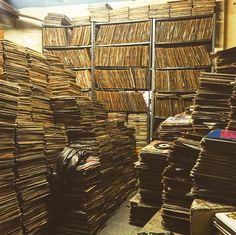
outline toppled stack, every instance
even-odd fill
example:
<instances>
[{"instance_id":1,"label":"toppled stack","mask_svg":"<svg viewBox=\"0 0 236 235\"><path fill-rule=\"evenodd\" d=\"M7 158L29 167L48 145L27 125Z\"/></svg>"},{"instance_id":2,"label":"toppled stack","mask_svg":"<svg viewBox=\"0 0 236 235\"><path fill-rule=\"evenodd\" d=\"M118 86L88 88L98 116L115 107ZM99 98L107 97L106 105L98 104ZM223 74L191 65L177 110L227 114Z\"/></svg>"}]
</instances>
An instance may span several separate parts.
<instances>
[{"instance_id":1,"label":"toppled stack","mask_svg":"<svg viewBox=\"0 0 236 235\"><path fill-rule=\"evenodd\" d=\"M27 49L28 56L27 54L27 56L29 68L29 75L31 80L32 88L32 115L33 121L38 122L40 122L46 124L52 124L53 122L53 114L50 105L50 96L51 94L50 89L48 85L48 81L49 67L45 56L40 53L35 51L31 49Z\"/></svg>"},{"instance_id":2,"label":"toppled stack","mask_svg":"<svg viewBox=\"0 0 236 235\"><path fill-rule=\"evenodd\" d=\"M127 121L128 127L131 127L135 129L135 135L137 148L140 149L146 146L147 145L147 141L148 135L147 137L148 125L148 118L147 114L128 114L128 123Z\"/></svg>"},{"instance_id":3,"label":"toppled stack","mask_svg":"<svg viewBox=\"0 0 236 235\"><path fill-rule=\"evenodd\" d=\"M70 20L66 15L54 13L47 13L49 14L45 17L44 22L45 25L53 25L57 26L66 25L71 25Z\"/></svg>"},{"instance_id":4,"label":"toppled stack","mask_svg":"<svg viewBox=\"0 0 236 235\"><path fill-rule=\"evenodd\" d=\"M49 217L49 210L48 206L50 192L48 183L46 178L47 176L47 171L45 163L44 146L44 132L43 127L34 123L30 122L22 122L18 123L16 131L16 151L15 155L16 169L16 175L17 179L16 184L16 189L20 203L20 206L22 214L22 221L24 233L28 234L37 233L45 233Z\"/></svg>"},{"instance_id":5,"label":"toppled stack","mask_svg":"<svg viewBox=\"0 0 236 235\"><path fill-rule=\"evenodd\" d=\"M155 134L155 138L161 140L173 141L174 140L181 136L183 132L191 131L192 129L192 119L191 115L185 112L186 113L181 113L174 116L175 117L170 117L168 118L164 121L161 124L157 129Z\"/></svg>"},{"instance_id":6,"label":"toppled stack","mask_svg":"<svg viewBox=\"0 0 236 235\"><path fill-rule=\"evenodd\" d=\"M0 209L1 207L0 216L0 234L22 234L21 227L20 214L16 191L15 188L15 177L13 168L14 166L14 160L15 142L14 138L15 130L15 121L17 113L17 104L19 92L19 87L12 83L5 81L0 80L0 140L1 138L0 145Z\"/></svg>"},{"instance_id":7,"label":"toppled stack","mask_svg":"<svg viewBox=\"0 0 236 235\"><path fill-rule=\"evenodd\" d=\"M46 125L45 127L44 125L45 139L45 146L44 150L46 158L46 165L49 172L51 172L54 165L56 161L56 159L58 155L63 149L67 144L67 138L65 132L65 127L62 125Z\"/></svg>"},{"instance_id":8,"label":"toppled stack","mask_svg":"<svg viewBox=\"0 0 236 235\"><path fill-rule=\"evenodd\" d=\"M162 173L164 169L167 165L167 159L170 154L170 146L168 142L160 141L154 141L148 145L140 151L140 159L136 166L138 170L139 188L139 192L131 201L130 220L130 224L141 226L141 227L145 225L158 210L160 209L161 205L162 184L161 183ZM136 199L136 204L135 201L135 197Z\"/></svg>"},{"instance_id":9,"label":"toppled stack","mask_svg":"<svg viewBox=\"0 0 236 235\"><path fill-rule=\"evenodd\" d=\"M225 73L236 74L236 47L232 47L234 48L230 48L220 51L219 51L215 53L216 61L216 69L218 73Z\"/></svg>"},{"instance_id":10,"label":"toppled stack","mask_svg":"<svg viewBox=\"0 0 236 235\"><path fill-rule=\"evenodd\" d=\"M233 92L231 96L229 102L230 100L230 108L231 110L228 124L227 129L232 130L236 130L236 82L234 82L234 87Z\"/></svg>"},{"instance_id":11,"label":"toppled stack","mask_svg":"<svg viewBox=\"0 0 236 235\"><path fill-rule=\"evenodd\" d=\"M54 191L55 199L54 198L55 206L55 218L56 228L55 234L95 234L98 229L104 224L105 218L105 214L102 212L103 208L103 201L104 201L102 189L100 185L102 181L100 170L100 163L98 158L89 156L82 148L79 150L67 147L62 151L57 160L56 171L54 172L55 180L55 187Z\"/></svg>"},{"instance_id":12,"label":"toppled stack","mask_svg":"<svg viewBox=\"0 0 236 235\"><path fill-rule=\"evenodd\" d=\"M3 61L1 79L10 81L18 84L20 88L18 107L17 121L32 121L32 112L31 97L32 93L31 89L32 87L30 79L28 72L28 64L26 50L24 47L18 45L6 40L0 40L0 54L2 55Z\"/></svg>"},{"instance_id":13,"label":"toppled stack","mask_svg":"<svg viewBox=\"0 0 236 235\"><path fill-rule=\"evenodd\" d=\"M193 122L193 127L194 131L199 133L206 134L212 129L219 128L225 128L227 124L229 117L230 109L228 100L232 94L233 86L232 82L235 81L236 75L225 74L215 73L202 73L199 80L199 88L195 97L194 102L194 110L192 114Z\"/></svg>"},{"instance_id":14,"label":"toppled stack","mask_svg":"<svg viewBox=\"0 0 236 235\"><path fill-rule=\"evenodd\" d=\"M50 72L48 78L48 84L51 90L52 97L53 96L67 96L65 95L77 96L81 95L81 91L80 87L76 84L76 75L73 70L65 69L64 65L59 57L47 54L46 55L50 68Z\"/></svg>"},{"instance_id":15,"label":"toppled stack","mask_svg":"<svg viewBox=\"0 0 236 235\"><path fill-rule=\"evenodd\" d=\"M192 202L192 198L187 195L190 191L192 186L192 180L190 177L190 172L195 163L199 153L200 149L200 144L201 136L194 134L184 134L184 136L179 138L174 142L173 147L173 151L168 160L169 164L165 169L163 173L163 191L162 198L163 202L162 209L162 223L164 227L168 230L179 233L184 234L190 234L190 207Z\"/></svg>"},{"instance_id":16,"label":"toppled stack","mask_svg":"<svg viewBox=\"0 0 236 235\"><path fill-rule=\"evenodd\" d=\"M236 160L234 156L236 151L236 131L233 131L217 129L217 130L211 132L205 137L203 139L201 143L202 149L196 164L192 170L191 175L193 176L194 186L192 190L192 194L197 198L207 199L216 202L236 205L236 193L234 189L236 183L235 174L235 168Z\"/></svg>"}]
</instances>

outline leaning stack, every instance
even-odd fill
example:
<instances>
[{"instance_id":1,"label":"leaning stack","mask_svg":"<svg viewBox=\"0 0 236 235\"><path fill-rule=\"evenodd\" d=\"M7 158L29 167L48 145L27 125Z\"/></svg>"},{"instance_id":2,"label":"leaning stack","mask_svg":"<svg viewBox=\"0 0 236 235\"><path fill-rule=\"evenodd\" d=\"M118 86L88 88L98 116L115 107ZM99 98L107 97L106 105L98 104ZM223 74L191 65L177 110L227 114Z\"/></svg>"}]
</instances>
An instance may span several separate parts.
<instances>
[{"instance_id":1,"label":"leaning stack","mask_svg":"<svg viewBox=\"0 0 236 235\"><path fill-rule=\"evenodd\" d=\"M236 80L236 75L225 74L215 73L202 73L199 80L199 88L195 97L194 102L194 110L192 114L193 122L193 127L194 131L199 133L206 134L212 129L221 128L225 128L227 124L229 117L230 109L228 101L231 95L233 90L233 86L232 82Z\"/></svg>"},{"instance_id":2,"label":"leaning stack","mask_svg":"<svg viewBox=\"0 0 236 235\"><path fill-rule=\"evenodd\" d=\"M0 79L0 136L1 140L0 145L0 209L1 207L0 216L0 234L22 234L21 227L20 214L16 191L15 188L15 177L13 167L14 169L14 160L15 142L14 138L15 130L15 121L18 107L18 103L19 87L14 84Z\"/></svg>"},{"instance_id":3,"label":"leaning stack","mask_svg":"<svg viewBox=\"0 0 236 235\"><path fill-rule=\"evenodd\" d=\"M18 84L20 88L17 121L32 121L32 99L31 101L32 92L31 88L32 88L31 82L28 71L28 65L26 49L23 47L6 40L0 40L0 53L2 56L3 60L1 79L10 81Z\"/></svg>"},{"instance_id":4,"label":"leaning stack","mask_svg":"<svg viewBox=\"0 0 236 235\"><path fill-rule=\"evenodd\" d=\"M49 65L48 64L45 56L40 53L35 51L31 49L27 49L28 56L27 54L29 69L29 75L31 80L32 88L32 115L33 121L38 122L40 122L44 124L52 124L53 122L53 114L50 105L50 97L51 93L48 84Z\"/></svg>"},{"instance_id":5,"label":"leaning stack","mask_svg":"<svg viewBox=\"0 0 236 235\"><path fill-rule=\"evenodd\" d=\"M92 157L81 148L81 150L67 147L62 151L57 160L56 170L54 174L55 176L55 187L54 191L55 199L55 224L56 222L55 234L95 234L98 229L104 224L105 219L105 215L103 212L103 202L104 204L103 192L101 188L101 182L102 182L100 170L100 163L98 158Z\"/></svg>"},{"instance_id":6,"label":"leaning stack","mask_svg":"<svg viewBox=\"0 0 236 235\"><path fill-rule=\"evenodd\" d=\"M46 177L47 177L47 171L45 163L44 146L44 131L43 127L37 124L30 122L21 122L17 124L16 135L16 150L15 154L16 170L16 189L20 203L20 206L22 214L22 219L23 229L25 234L42 233L46 233L45 229L46 229L50 213L49 212L49 198L50 194L49 187Z\"/></svg>"},{"instance_id":7,"label":"leaning stack","mask_svg":"<svg viewBox=\"0 0 236 235\"><path fill-rule=\"evenodd\" d=\"M224 130L218 129L211 132L201 141L202 148L201 152L193 169L191 173L193 177L194 182L194 186L192 190L194 197L199 198L205 199L221 203L231 204L236 205L236 193L234 189L236 184L235 173L235 168L236 160L234 156L236 151L236 131Z\"/></svg>"},{"instance_id":8,"label":"leaning stack","mask_svg":"<svg viewBox=\"0 0 236 235\"><path fill-rule=\"evenodd\" d=\"M162 190L161 177L162 179L162 173L164 169L167 165L167 159L170 154L170 147L169 142L159 141L154 141L140 151L140 159L136 166L138 171L139 187L139 194L135 196L138 199L136 204L133 198L130 202L131 203L130 218L130 224L141 226L141 227L145 225L156 212L160 209L162 202L161 196Z\"/></svg>"},{"instance_id":9,"label":"leaning stack","mask_svg":"<svg viewBox=\"0 0 236 235\"><path fill-rule=\"evenodd\" d=\"M192 198L187 195L190 191L192 186L192 180L190 177L190 172L195 163L199 153L200 149L200 144L201 136L194 134L184 134L184 136L179 138L174 142L173 147L173 151L168 160L169 164L165 169L163 173L163 192L162 197L163 201L162 210L162 223L164 227L168 230L179 233L184 234L190 234L190 207L192 202Z\"/></svg>"},{"instance_id":10,"label":"leaning stack","mask_svg":"<svg viewBox=\"0 0 236 235\"><path fill-rule=\"evenodd\" d=\"M129 114L128 117L128 126L133 128L135 129L135 133L137 148L140 149L146 146L147 144L147 142L148 118L147 114Z\"/></svg>"}]
</instances>

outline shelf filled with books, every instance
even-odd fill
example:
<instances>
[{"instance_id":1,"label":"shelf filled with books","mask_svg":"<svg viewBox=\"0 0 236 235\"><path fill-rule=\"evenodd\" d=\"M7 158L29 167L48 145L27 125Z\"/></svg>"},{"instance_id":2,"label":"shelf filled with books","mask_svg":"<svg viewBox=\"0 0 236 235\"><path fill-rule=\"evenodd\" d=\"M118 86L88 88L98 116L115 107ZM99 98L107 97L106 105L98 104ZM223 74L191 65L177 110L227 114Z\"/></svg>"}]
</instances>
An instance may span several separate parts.
<instances>
[{"instance_id":1,"label":"shelf filled with books","mask_svg":"<svg viewBox=\"0 0 236 235\"><path fill-rule=\"evenodd\" d=\"M94 43L95 53L94 65L95 67L94 71L95 93L97 98L105 103L106 109L111 112L124 112L128 114L126 120L129 127L134 127L136 131L136 138L139 140L137 144L139 148L143 147L149 142L149 131L148 124L149 120L150 104L151 76L151 72L150 68L151 64L151 42L152 20L143 20L141 21L110 22L104 23L95 23L95 39Z\"/></svg>"},{"instance_id":2,"label":"shelf filled with books","mask_svg":"<svg viewBox=\"0 0 236 235\"><path fill-rule=\"evenodd\" d=\"M208 14L206 15L193 15L182 17L176 17L161 19L153 19L153 24L155 29L152 36L152 47L153 51L152 62L152 99L151 128L150 132L153 133L156 122L160 122L161 119L173 116L184 111L188 106L192 105L192 100L198 85L198 80L201 73L205 71L212 71L212 61L210 55L214 48L215 20L215 14Z\"/></svg>"},{"instance_id":3,"label":"shelf filled with books","mask_svg":"<svg viewBox=\"0 0 236 235\"><path fill-rule=\"evenodd\" d=\"M82 92L86 93L91 91L91 87L92 73L91 71L92 41L91 23L88 24L74 25L43 25L43 50L45 50L50 54L60 57L66 66L66 67L75 71L77 77L76 81L78 85L82 88Z\"/></svg>"}]
</instances>

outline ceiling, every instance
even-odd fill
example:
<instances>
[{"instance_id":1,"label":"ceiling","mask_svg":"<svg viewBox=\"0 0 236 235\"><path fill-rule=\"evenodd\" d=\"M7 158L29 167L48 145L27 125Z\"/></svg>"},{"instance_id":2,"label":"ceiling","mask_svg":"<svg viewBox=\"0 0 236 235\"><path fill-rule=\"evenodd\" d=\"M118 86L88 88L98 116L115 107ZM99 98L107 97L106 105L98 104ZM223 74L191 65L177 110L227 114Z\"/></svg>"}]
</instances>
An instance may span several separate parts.
<instances>
[{"instance_id":1,"label":"ceiling","mask_svg":"<svg viewBox=\"0 0 236 235\"><path fill-rule=\"evenodd\" d=\"M106 1L100 0L4 0L7 2L14 6L14 7L20 9L18 8L35 7L40 7L57 6L68 5L79 4L83 4L100 3L109 2L126 1L124 0L110 0Z\"/></svg>"}]
</instances>

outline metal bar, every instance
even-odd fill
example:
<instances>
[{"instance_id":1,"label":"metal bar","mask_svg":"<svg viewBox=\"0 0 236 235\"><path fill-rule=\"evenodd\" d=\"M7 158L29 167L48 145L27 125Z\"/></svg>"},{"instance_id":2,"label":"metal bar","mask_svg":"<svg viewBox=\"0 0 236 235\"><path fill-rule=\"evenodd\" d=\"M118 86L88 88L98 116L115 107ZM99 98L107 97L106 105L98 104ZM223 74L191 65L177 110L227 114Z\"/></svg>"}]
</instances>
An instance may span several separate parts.
<instances>
[{"instance_id":1,"label":"metal bar","mask_svg":"<svg viewBox=\"0 0 236 235\"><path fill-rule=\"evenodd\" d=\"M95 94L94 90L95 86L95 65L94 67L95 63L95 41L96 37L95 32L95 25L93 21L91 24L91 41L92 45L91 56L91 98L92 100L95 99Z\"/></svg>"},{"instance_id":2,"label":"metal bar","mask_svg":"<svg viewBox=\"0 0 236 235\"><path fill-rule=\"evenodd\" d=\"M173 45L177 45L181 44L179 45L186 44L203 44L210 43L213 41L211 40L197 40L193 41L189 41L173 42L156 42L155 45L158 46L166 46Z\"/></svg>"},{"instance_id":3,"label":"metal bar","mask_svg":"<svg viewBox=\"0 0 236 235\"><path fill-rule=\"evenodd\" d=\"M80 46L44 46L44 49L49 50L72 50L79 49L90 48L93 46L91 45L82 45Z\"/></svg>"},{"instance_id":4,"label":"metal bar","mask_svg":"<svg viewBox=\"0 0 236 235\"><path fill-rule=\"evenodd\" d=\"M115 47L124 46L128 46L143 45L148 45L151 43L149 42L138 42L134 43L122 43L110 44L96 45L96 47Z\"/></svg>"},{"instance_id":5,"label":"metal bar","mask_svg":"<svg viewBox=\"0 0 236 235\"><path fill-rule=\"evenodd\" d=\"M146 22L150 20L151 19L143 19L141 20L127 20L121 21L107 22L96 22L92 21L96 24L94 25L99 25L97 26L102 25L117 24L128 24L133 23Z\"/></svg>"},{"instance_id":6,"label":"metal bar","mask_svg":"<svg viewBox=\"0 0 236 235\"><path fill-rule=\"evenodd\" d=\"M156 21L169 21L184 20L196 19L205 18L211 17L214 15L212 14L207 14L205 15L189 16L174 17L168 18L155 18Z\"/></svg>"}]
</instances>

